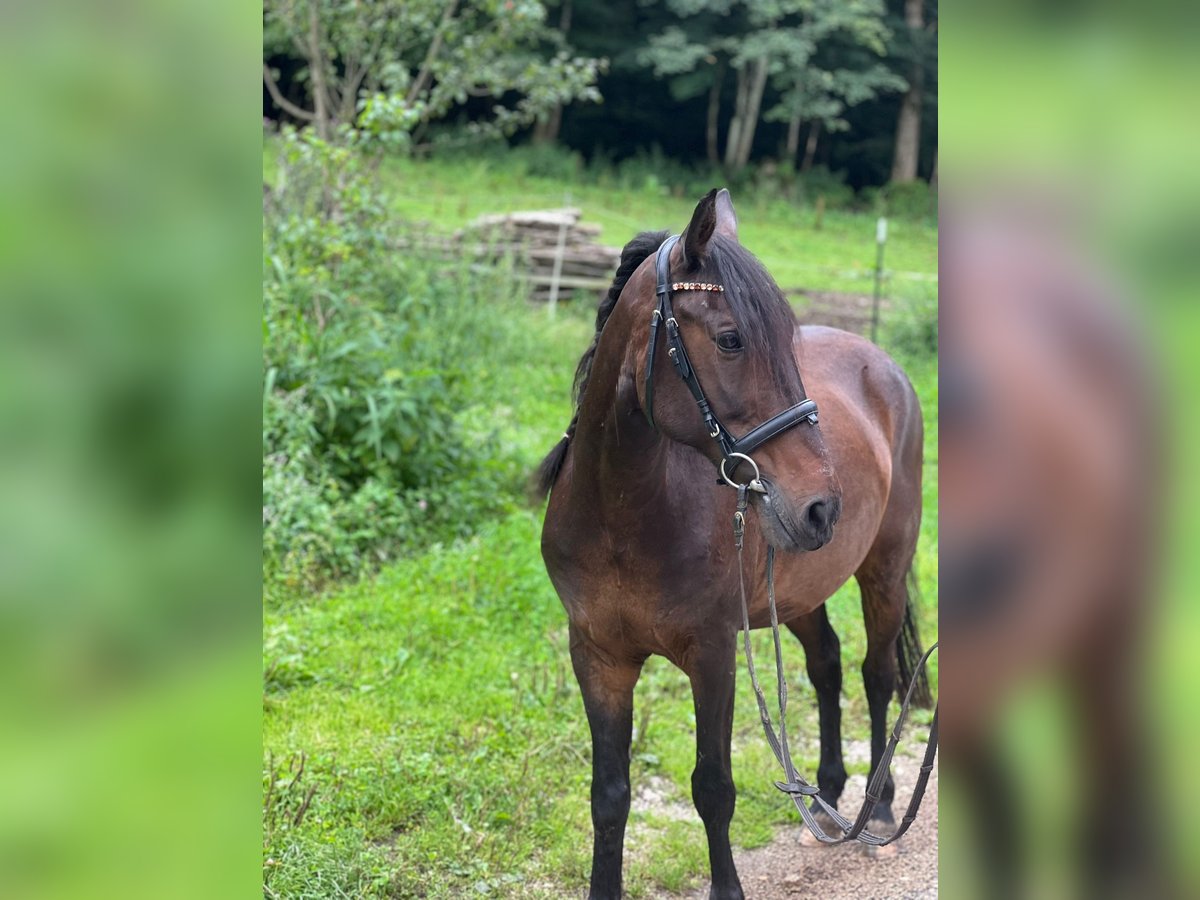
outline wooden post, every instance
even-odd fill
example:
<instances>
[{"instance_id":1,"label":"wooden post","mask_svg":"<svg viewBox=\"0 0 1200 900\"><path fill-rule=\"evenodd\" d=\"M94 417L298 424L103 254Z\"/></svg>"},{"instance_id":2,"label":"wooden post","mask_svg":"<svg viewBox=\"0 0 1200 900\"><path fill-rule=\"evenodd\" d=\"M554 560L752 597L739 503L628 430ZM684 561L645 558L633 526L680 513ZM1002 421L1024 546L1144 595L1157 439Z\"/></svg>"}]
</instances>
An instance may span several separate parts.
<instances>
[{"instance_id":1,"label":"wooden post","mask_svg":"<svg viewBox=\"0 0 1200 900\"><path fill-rule=\"evenodd\" d=\"M554 257L548 304L548 316L553 319L555 315L564 255L567 230L567 220L565 215L559 227L558 237ZM563 209L570 207L570 194L566 193L564 197Z\"/></svg>"},{"instance_id":2,"label":"wooden post","mask_svg":"<svg viewBox=\"0 0 1200 900\"><path fill-rule=\"evenodd\" d=\"M877 344L877 339L883 270L884 250L887 238L887 218L879 217L877 221L876 237L877 247L874 286L874 295L871 324L871 341Z\"/></svg>"}]
</instances>

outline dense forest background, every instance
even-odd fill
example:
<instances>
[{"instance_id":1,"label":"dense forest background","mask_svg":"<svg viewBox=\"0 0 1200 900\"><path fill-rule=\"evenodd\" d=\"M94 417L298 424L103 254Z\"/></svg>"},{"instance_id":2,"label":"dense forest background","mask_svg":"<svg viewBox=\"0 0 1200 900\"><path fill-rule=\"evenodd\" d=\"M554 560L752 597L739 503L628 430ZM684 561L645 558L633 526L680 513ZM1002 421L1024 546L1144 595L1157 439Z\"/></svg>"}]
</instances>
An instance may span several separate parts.
<instances>
[{"instance_id":1,"label":"dense forest background","mask_svg":"<svg viewBox=\"0 0 1200 900\"><path fill-rule=\"evenodd\" d=\"M755 169L832 176L853 189L937 178L937 0L549 0L433 0L338 3L321 0L267 0L264 9L264 116L271 121L310 125L324 138L349 126L389 147L420 155L498 143L552 145L576 153L588 165L643 157L704 170L720 168L729 179Z\"/></svg>"}]
</instances>

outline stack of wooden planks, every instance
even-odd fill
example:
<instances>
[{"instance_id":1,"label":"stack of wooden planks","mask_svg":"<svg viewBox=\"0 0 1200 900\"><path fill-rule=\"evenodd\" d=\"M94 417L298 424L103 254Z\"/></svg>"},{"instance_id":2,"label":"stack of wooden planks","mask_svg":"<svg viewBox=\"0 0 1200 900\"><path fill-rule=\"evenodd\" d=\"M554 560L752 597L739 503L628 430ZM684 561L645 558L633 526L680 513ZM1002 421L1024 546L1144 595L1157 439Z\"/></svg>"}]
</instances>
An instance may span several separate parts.
<instances>
[{"instance_id":1,"label":"stack of wooden planks","mask_svg":"<svg viewBox=\"0 0 1200 900\"><path fill-rule=\"evenodd\" d=\"M481 216L454 234L454 240L463 254L483 262L511 258L516 262L515 269L526 284L531 299L542 301L565 299L578 292L591 295L602 294L610 285L619 260L620 249L603 245L597 242L600 226L580 223L581 210L576 207L551 210L514 212Z\"/></svg>"}]
</instances>

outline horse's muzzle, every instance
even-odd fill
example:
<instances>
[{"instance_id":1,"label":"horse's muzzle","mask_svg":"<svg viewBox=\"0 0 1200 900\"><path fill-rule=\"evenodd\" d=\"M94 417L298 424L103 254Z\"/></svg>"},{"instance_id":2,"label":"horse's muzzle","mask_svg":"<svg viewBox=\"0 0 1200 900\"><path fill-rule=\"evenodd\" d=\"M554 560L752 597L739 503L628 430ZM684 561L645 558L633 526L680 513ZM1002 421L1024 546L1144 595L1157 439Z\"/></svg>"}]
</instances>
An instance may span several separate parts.
<instances>
[{"instance_id":1,"label":"horse's muzzle","mask_svg":"<svg viewBox=\"0 0 1200 900\"><path fill-rule=\"evenodd\" d=\"M819 549L832 539L833 530L841 511L841 498L834 494L810 496L798 502L790 501L775 484L764 478L765 494L761 495L759 510L765 537L770 544L780 551L811 551Z\"/></svg>"}]
</instances>

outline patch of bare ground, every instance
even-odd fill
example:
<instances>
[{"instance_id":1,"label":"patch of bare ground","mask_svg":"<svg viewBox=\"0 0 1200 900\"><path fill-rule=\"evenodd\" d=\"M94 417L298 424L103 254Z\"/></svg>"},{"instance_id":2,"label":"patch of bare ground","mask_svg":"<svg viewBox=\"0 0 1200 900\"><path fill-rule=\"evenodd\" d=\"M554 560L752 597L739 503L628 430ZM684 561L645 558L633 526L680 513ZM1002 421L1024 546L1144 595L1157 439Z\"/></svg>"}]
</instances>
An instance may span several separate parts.
<instances>
[{"instance_id":1,"label":"patch of bare ground","mask_svg":"<svg viewBox=\"0 0 1200 900\"><path fill-rule=\"evenodd\" d=\"M870 294L861 294L794 289L786 292L794 304L799 322L805 325L825 325L864 335L870 332L873 298ZM881 301L881 317L885 316L890 304L884 297Z\"/></svg>"},{"instance_id":2,"label":"patch of bare ground","mask_svg":"<svg viewBox=\"0 0 1200 900\"><path fill-rule=\"evenodd\" d=\"M869 859L861 845L807 846L800 841L805 829L797 814L796 824L781 830L770 844L751 850L735 850L735 859L747 900L797 900L804 897L831 900L923 900L938 897L938 771L935 765L918 818L897 846L898 853L890 858ZM920 756L898 755L892 764L896 788L896 816L902 815L916 780L920 764ZM847 816L856 812L865 792L866 776L851 776L839 806ZM708 895L708 882L683 894L660 892L650 895L656 900L704 900ZM847 745L847 760L859 758L866 748L857 740ZM911 740L917 745L918 729L913 729Z\"/></svg>"}]
</instances>

